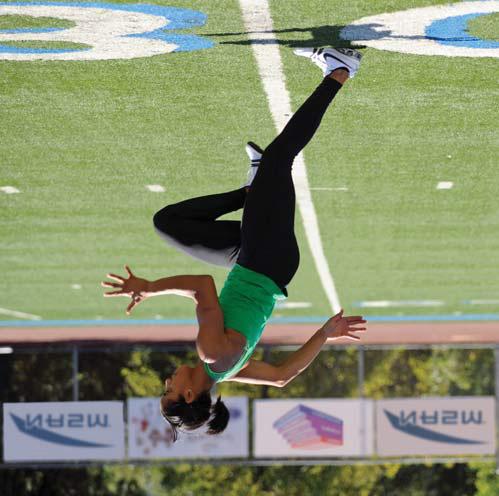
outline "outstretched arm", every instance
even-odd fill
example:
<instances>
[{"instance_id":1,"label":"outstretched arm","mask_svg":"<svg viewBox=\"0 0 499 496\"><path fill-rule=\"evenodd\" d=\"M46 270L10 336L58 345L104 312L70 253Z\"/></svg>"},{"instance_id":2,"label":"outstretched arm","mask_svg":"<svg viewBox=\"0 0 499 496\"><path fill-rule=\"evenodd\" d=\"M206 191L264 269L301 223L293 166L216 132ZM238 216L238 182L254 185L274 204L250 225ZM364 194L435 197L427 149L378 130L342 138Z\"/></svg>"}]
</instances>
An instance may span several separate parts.
<instances>
[{"instance_id":1,"label":"outstretched arm","mask_svg":"<svg viewBox=\"0 0 499 496\"><path fill-rule=\"evenodd\" d=\"M104 294L105 297L109 297L124 296L132 299L126 310L127 315L138 304L145 299L153 296L171 294L175 294L193 299L199 307L211 305L211 292L206 289L211 289L210 285L213 285L213 278L209 275L179 275L160 279L152 281L136 277L132 272L129 267L125 265L125 269L128 274L128 279L115 274L107 274L107 277L116 282L105 281L100 284L104 287L117 289ZM205 301L209 297L210 301Z\"/></svg>"},{"instance_id":2,"label":"outstretched arm","mask_svg":"<svg viewBox=\"0 0 499 496\"><path fill-rule=\"evenodd\" d=\"M228 341L224 329L224 322L223 313L220 307L215 284L211 275L181 275L163 278L155 281L149 281L135 276L127 265L125 268L129 277L125 278L115 274L106 275L115 282L105 281L101 283L103 287L116 289L103 295L107 297L121 296L130 297L132 301L127 305L126 313L129 314L135 306L148 297L167 294L175 294L191 298L196 302L196 313L199 324L199 330L196 342L198 352L200 359L208 363L213 363L227 352Z\"/></svg>"},{"instance_id":3,"label":"outstretched arm","mask_svg":"<svg viewBox=\"0 0 499 496\"><path fill-rule=\"evenodd\" d=\"M307 368L321 350L326 341L344 337L355 340L361 339L353 333L358 331L363 332L367 328L363 327L354 327L355 325L362 324L366 322L361 316L355 316L343 317L343 309L338 314L329 319L304 345L294 352L281 364L276 366L263 362L254 360L250 360L249 365L240 371L236 376L231 379L233 381L264 385L270 385L278 387L284 387Z\"/></svg>"}]
</instances>

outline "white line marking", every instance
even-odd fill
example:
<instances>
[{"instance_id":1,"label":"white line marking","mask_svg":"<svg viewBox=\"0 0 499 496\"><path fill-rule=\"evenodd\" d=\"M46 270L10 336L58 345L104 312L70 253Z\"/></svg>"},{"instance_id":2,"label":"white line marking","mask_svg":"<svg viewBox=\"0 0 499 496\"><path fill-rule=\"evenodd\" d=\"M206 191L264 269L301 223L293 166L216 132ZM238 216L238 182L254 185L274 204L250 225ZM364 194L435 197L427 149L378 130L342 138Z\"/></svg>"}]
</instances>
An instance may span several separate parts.
<instances>
[{"instance_id":1,"label":"white line marking","mask_svg":"<svg viewBox=\"0 0 499 496\"><path fill-rule=\"evenodd\" d=\"M284 309L285 309L308 308L312 306L312 303L308 302L277 302L275 308Z\"/></svg>"},{"instance_id":2,"label":"white line marking","mask_svg":"<svg viewBox=\"0 0 499 496\"><path fill-rule=\"evenodd\" d=\"M178 47L176 43L139 36L143 33L149 33L164 29L171 22L161 14L141 12L125 12L118 4L113 10L102 3L90 4L78 2L63 4L18 4L0 5L0 15L14 15L61 18L73 21L76 25L72 28L48 32L0 33L0 41L35 40L49 42L76 42L90 45L89 50L53 53L11 53L3 51L0 55L0 60L94 60L127 59L170 53Z\"/></svg>"},{"instance_id":3,"label":"white line marking","mask_svg":"<svg viewBox=\"0 0 499 496\"><path fill-rule=\"evenodd\" d=\"M443 306L445 302L438 300L405 300L397 301L382 300L378 301L362 301L356 304L355 306L363 308L376 308L399 307L405 307L409 306L416 307L430 307Z\"/></svg>"},{"instance_id":4,"label":"white line marking","mask_svg":"<svg viewBox=\"0 0 499 496\"><path fill-rule=\"evenodd\" d=\"M79 290L83 287L79 284L73 284L72 283L71 288L75 290Z\"/></svg>"},{"instance_id":5,"label":"white line marking","mask_svg":"<svg viewBox=\"0 0 499 496\"><path fill-rule=\"evenodd\" d=\"M157 193L164 192L165 192L165 188L163 186L159 185L146 185L146 187L149 191L154 192L159 192Z\"/></svg>"},{"instance_id":6,"label":"white line marking","mask_svg":"<svg viewBox=\"0 0 499 496\"><path fill-rule=\"evenodd\" d=\"M476 305L499 305L499 299L477 299L475 300L470 300L466 302L467 304Z\"/></svg>"},{"instance_id":7,"label":"white line marking","mask_svg":"<svg viewBox=\"0 0 499 496\"><path fill-rule=\"evenodd\" d=\"M451 189L453 186L453 182L447 181L440 181L442 182L438 182L436 189Z\"/></svg>"},{"instance_id":8,"label":"white line marking","mask_svg":"<svg viewBox=\"0 0 499 496\"><path fill-rule=\"evenodd\" d=\"M352 40L354 45L368 46L376 49L431 56L468 57L499 57L499 48L495 47L488 48L474 47L468 44L464 46L456 46L440 43L437 39L432 39L426 34L427 27L437 21L473 14L489 14L499 11L499 1L495 0L469 1L451 3L449 0L447 5L440 5L417 8L395 12L379 14L359 19L341 30L340 37L344 39Z\"/></svg>"},{"instance_id":9,"label":"white line marking","mask_svg":"<svg viewBox=\"0 0 499 496\"><path fill-rule=\"evenodd\" d=\"M346 187L338 187L334 188L328 187L311 187L308 189L313 190L317 190L322 191L320 190L329 191L348 191L348 188Z\"/></svg>"},{"instance_id":10,"label":"white line marking","mask_svg":"<svg viewBox=\"0 0 499 496\"><path fill-rule=\"evenodd\" d=\"M0 187L0 191L1 191L7 194L11 194L20 193L20 189L19 191L17 188L10 186L2 186L4 187Z\"/></svg>"},{"instance_id":11,"label":"white line marking","mask_svg":"<svg viewBox=\"0 0 499 496\"><path fill-rule=\"evenodd\" d=\"M40 320L43 318L40 316L36 315L17 311L4 308L0 308L0 314L16 317L24 319L33 320Z\"/></svg>"},{"instance_id":12,"label":"white line marking","mask_svg":"<svg viewBox=\"0 0 499 496\"><path fill-rule=\"evenodd\" d=\"M281 59L267 0L239 0L245 26L258 66L260 75L274 122L278 132L286 125L288 116L292 114L289 94L286 88ZM340 302L322 245L317 217L311 195L303 156L301 153L295 160L293 170L293 177L295 185L296 197L306 235L321 283L334 313L338 312L341 308ZM331 254L331 246L327 251Z\"/></svg>"}]
</instances>

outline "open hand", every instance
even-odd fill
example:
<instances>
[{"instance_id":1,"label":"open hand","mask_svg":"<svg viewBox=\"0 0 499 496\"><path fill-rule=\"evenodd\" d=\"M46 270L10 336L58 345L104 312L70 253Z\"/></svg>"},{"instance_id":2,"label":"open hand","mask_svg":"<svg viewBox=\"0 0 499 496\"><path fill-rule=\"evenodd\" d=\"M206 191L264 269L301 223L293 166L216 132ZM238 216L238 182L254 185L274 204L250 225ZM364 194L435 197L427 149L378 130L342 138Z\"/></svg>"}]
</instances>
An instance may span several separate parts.
<instances>
[{"instance_id":1,"label":"open hand","mask_svg":"<svg viewBox=\"0 0 499 496\"><path fill-rule=\"evenodd\" d=\"M367 327L354 327L355 325L367 323L362 316L343 316L343 308L341 311L330 319L323 325L322 329L327 337L335 339L340 337L344 337L355 340L360 340L360 337L351 332L364 332Z\"/></svg>"},{"instance_id":2,"label":"open hand","mask_svg":"<svg viewBox=\"0 0 499 496\"><path fill-rule=\"evenodd\" d=\"M127 265L125 265L125 269L128 274L128 280L122 277L111 273L107 274L107 277L117 282L104 281L100 284L104 287L117 288L119 290L104 293L104 297L127 296L131 297L132 301L128 306L126 310L126 314L129 315L132 309L147 297L147 293L146 292L148 284L147 280L136 277Z\"/></svg>"}]
</instances>

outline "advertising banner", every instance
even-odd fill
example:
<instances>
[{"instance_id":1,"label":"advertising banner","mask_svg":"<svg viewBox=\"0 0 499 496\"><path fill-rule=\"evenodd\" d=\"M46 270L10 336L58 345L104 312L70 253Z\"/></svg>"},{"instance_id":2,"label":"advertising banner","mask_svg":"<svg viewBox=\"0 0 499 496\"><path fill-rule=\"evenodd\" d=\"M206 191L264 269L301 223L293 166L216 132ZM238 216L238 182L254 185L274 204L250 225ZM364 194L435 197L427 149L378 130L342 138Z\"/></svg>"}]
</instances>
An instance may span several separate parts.
<instances>
[{"instance_id":1,"label":"advertising banner","mask_svg":"<svg viewBox=\"0 0 499 496\"><path fill-rule=\"evenodd\" d=\"M76 402L14 403L3 403L3 441L5 461L65 461L88 460L118 460L124 458L124 436L123 403L115 401L89 402Z\"/></svg>"},{"instance_id":2,"label":"advertising banner","mask_svg":"<svg viewBox=\"0 0 499 496\"><path fill-rule=\"evenodd\" d=\"M287 399L282 400L258 400L254 402L254 457L326 457L367 456L373 454L373 405L371 400L334 399Z\"/></svg>"},{"instance_id":3,"label":"advertising banner","mask_svg":"<svg viewBox=\"0 0 499 496\"><path fill-rule=\"evenodd\" d=\"M381 456L420 455L453 455L476 454L493 454L495 450L495 410L493 397L435 397L422 399L406 398L381 400L377 401L376 414L377 438L377 453Z\"/></svg>"},{"instance_id":4,"label":"advertising banner","mask_svg":"<svg viewBox=\"0 0 499 496\"><path fill-rule=\"evenodd\" d=\"M203 458L248 457L248 399L244 397L223 397L222 400L229 410L230 418L228 426L222 433L213 436L205 433L206 427L202 427L199 431L187 432L180 431L178 440L174 443L170 426L160 413L159 398L129 398L127 403L128 409L128 458Z\"/></svg>"}]
</instances>

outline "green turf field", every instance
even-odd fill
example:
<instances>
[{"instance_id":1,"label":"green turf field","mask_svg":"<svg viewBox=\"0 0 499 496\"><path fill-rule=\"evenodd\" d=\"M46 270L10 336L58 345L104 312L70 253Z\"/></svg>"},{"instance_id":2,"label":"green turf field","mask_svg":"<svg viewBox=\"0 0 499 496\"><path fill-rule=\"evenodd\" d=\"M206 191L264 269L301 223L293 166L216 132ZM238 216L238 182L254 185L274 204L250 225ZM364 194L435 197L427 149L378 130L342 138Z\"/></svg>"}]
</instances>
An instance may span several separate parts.
<instances>
[{"instance_id":1,"label":"green turf field","mask_svg":"<svg viewBox=\"0 0 499 496\"><path fill-rule=\"evenodd\" d=\"M125 262L139 275L152 279L169 275L212 273L220 291L227 271L195 261L165 245L153 230L151 216L159 207L191 197L238 188L244 183L248 166L243 144L250 139L265 146L276 135L253 53L247 39L238 2L173 1L154 3L193 9L208 14L206 25L182 32L201 35L215 42L213 48L124 60L82 61L0 61L0 185L18 188L19 194L0 193L1 309L37 315L45 319L124 319L125 299L104 300L99 283L108 271L120 273ZM499 267L498 72L497 59L412 55L366 48L360 72L339 95L305 154L310 187L348 187L348 191L312 190L323 245L342 305L350 313L357 302L377 300L438 300L445 303L437 307L406 306L365 310L366 315L435 315L499 313ZM307 60L292 55L292 47L349 43L337 40L340 28L365 16L445 3L441 1L395 0L331 2L289 0L269 2L294 110L320 81L320 71ZM301 217L297 211L296 231L301 250L301 268L288 288L291 302L311 302L309 308L277 309L273 316L294 317L327 315L331 313L305 237ZM194 318L192 302L174 296L149 300L135 310L133 318ZM64 21L0 16L0 29L65 27ZM473 23L473 35L492 37L496 18ZM163 185L165 193L152 193L145 188L153 183ZM439 181L453 181L451 190L436 190ZM23 320L10 313L0 313L0 320ZM468 300L490 300L489 304L468 304Z\"/></svg>"}]
</instances>

